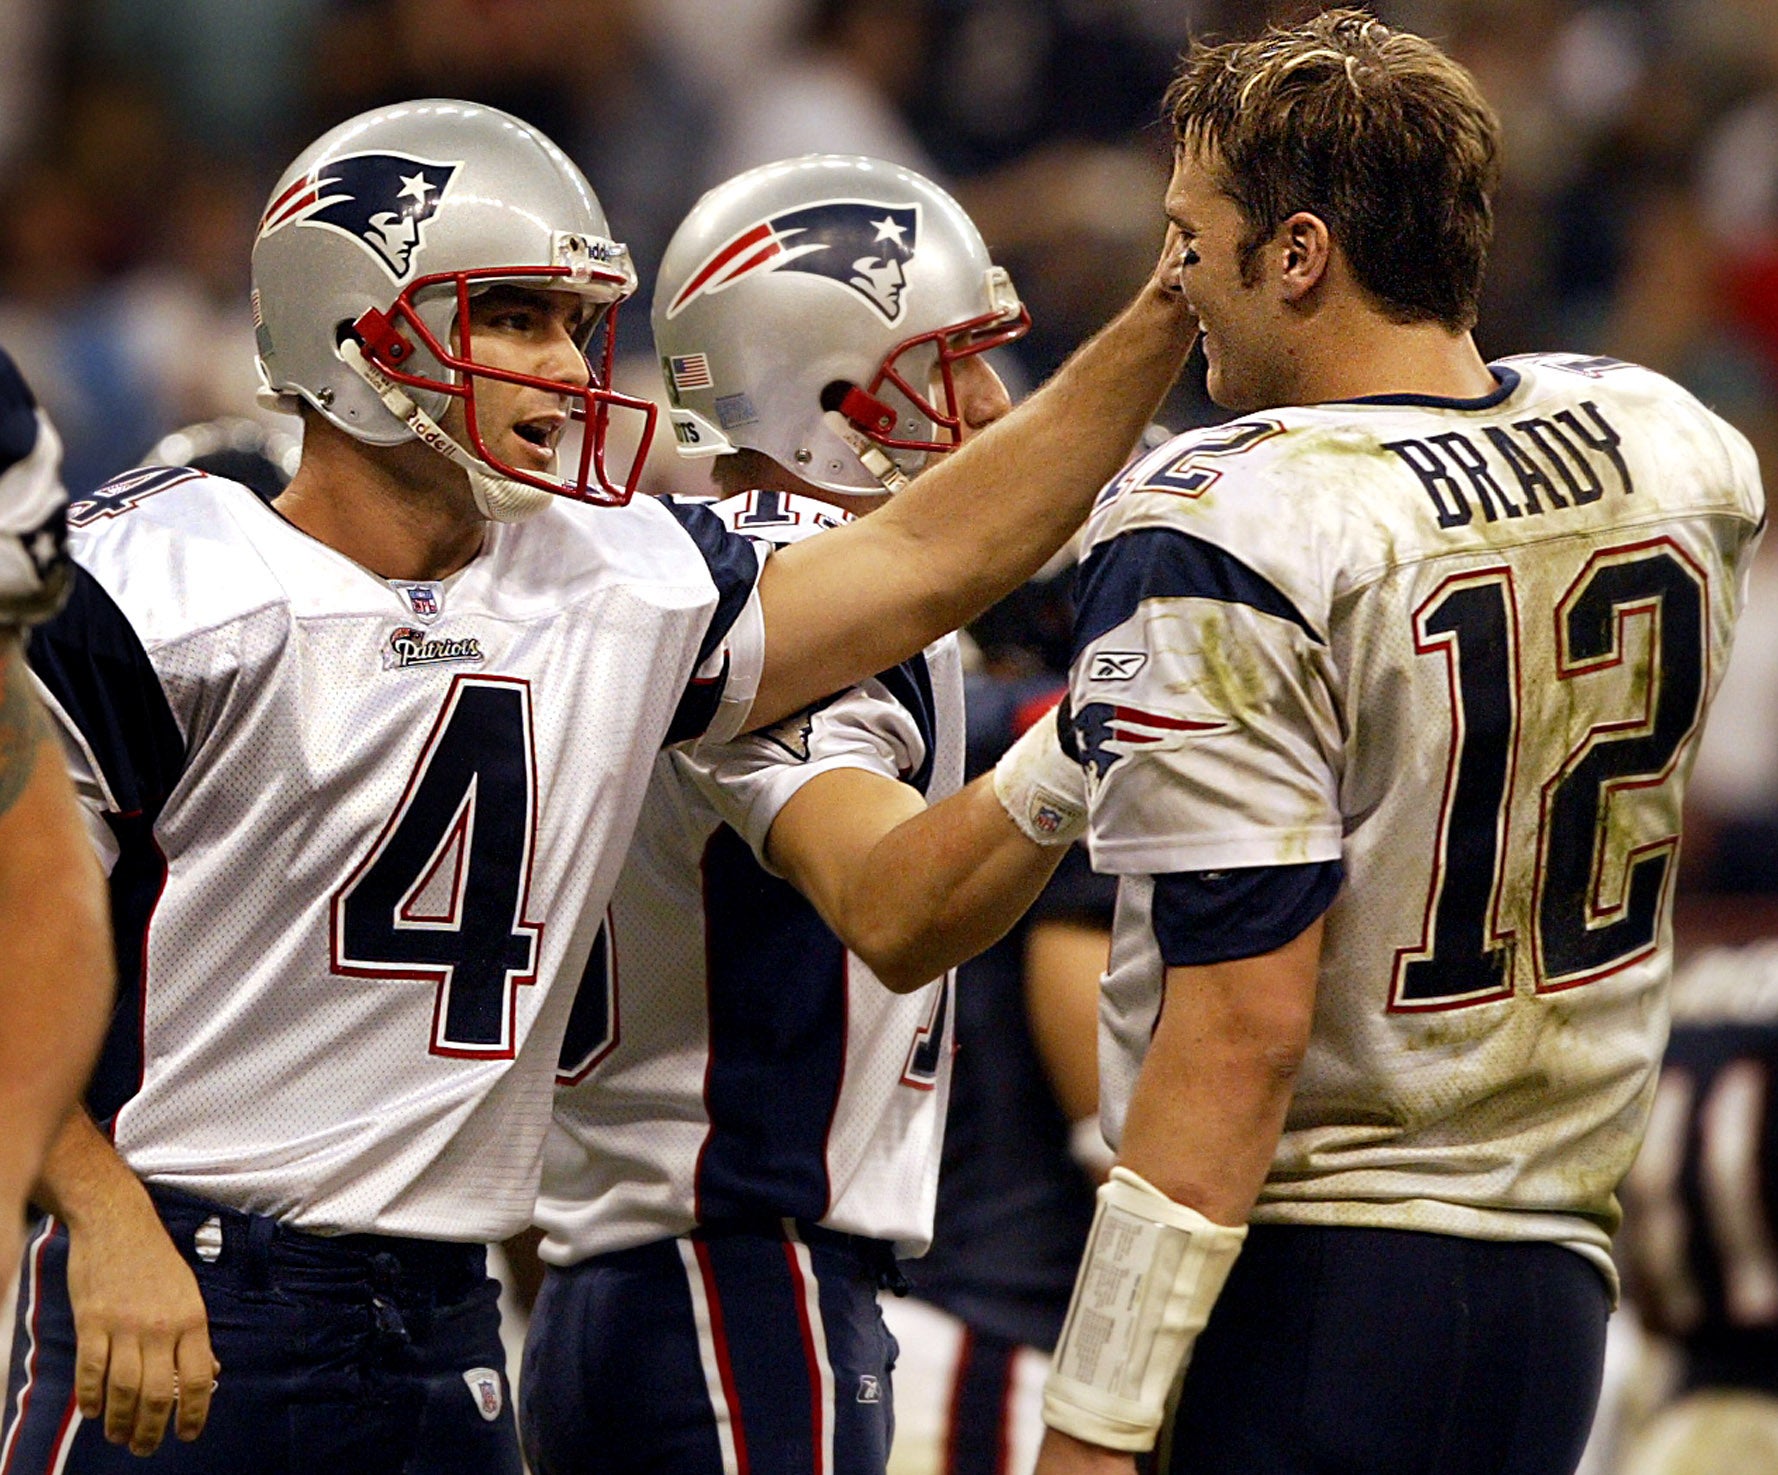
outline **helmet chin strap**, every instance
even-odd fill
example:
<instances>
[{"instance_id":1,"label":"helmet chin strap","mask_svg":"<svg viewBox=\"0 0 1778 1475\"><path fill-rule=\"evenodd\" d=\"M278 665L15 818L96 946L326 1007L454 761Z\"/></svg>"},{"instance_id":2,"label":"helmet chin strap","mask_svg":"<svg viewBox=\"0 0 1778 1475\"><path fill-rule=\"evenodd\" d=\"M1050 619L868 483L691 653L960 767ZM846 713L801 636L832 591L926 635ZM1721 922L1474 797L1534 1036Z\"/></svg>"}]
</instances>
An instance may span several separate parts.
<instances>
[{"instance_id":1,"label":"helmet chin strap","mask_svg":"<svg viewBox=\"0 0 1778 1475\"><path fill-rule=\"evenodd\" d=\"M402 388L392 381L365 357L359 344L348 337L337 346L340 358L370 386L387 409L420 441L467 472L476 507L490 520L505 523L520 522L548 508L554 495L499 474L448 435Z\"/></svg>"},{"instance_id":2,"label":"helmet chin strap","mask_svg":"<svg viewBox=\"0 0 1778 1475\"><path fill-rule=\"evenodd\" d=\"M861 432L840 410L826 411L823 417L827 424L852 450L866 470L880 483L885 494L893 494L906 486L910 478L884 450Z\"/></svg>"}]
</instances>

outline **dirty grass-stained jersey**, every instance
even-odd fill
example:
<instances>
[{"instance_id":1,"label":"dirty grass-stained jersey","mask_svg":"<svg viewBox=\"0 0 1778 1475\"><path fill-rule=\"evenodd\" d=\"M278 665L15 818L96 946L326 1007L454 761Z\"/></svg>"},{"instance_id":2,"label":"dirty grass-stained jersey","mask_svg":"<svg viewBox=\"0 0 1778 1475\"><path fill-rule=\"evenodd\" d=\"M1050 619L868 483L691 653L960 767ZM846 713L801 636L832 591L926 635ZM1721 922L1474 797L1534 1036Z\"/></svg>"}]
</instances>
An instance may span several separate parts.
<instances>
[{"instance_id":1,"label":"dirty grass-stained jersey","mask_svg":"<svg viewBox=\"0 0 1778 1475\"><path fill-rule=\"evenodd\" d=\"M146 1180L307 1229L489 1242L529 1222L556 1061L573 996L628 843L655 756L668 736L732 735L747 713L762 657L757 550L698 509L639 498L623 510L555 502L523 524L489 524L482 553L445 582L390 583L304 534L237 484L184 469L131 473L70 508L78 579L68 606L34 641L29 655L61 720L111 874L121 1000L88 1101L130 1167Z\"/></svg>"},{"instance_id":2,"label":"dirty grass-stained jersey","mask_svg":"<svg viewBox=\"0 0 1778 1475\"><path fill-rule=\"evenodd\" d=\"M763 850L776 814L806 782L836 768L856 768L914 785L934 804L961 787L964 757L962 677L956 639L948 635L907 662L738 742L661 755L612 906L603 970L582 984L582 1003L619 1021L607 1047L571 1025L536 1219L547 1232L540 1255L557 1266L684 1234L695 1226L800 1219L921 1254L930 1240L954 1040L950 974L908 994L892 994L844 946L801 893L766 867ZM734 531L782 545L849 519L828 503L760 490L727 499L713 509Z\"/></svg>"},{"instance_id":3,"label":"dirty grass-stained jersey","mask_svg":"<svg viewBox=\"0 0 1778 1475\"><path fill-rule=\"evenodd\" d=\"M1719 683L1764 507L1753 453L1741 436L1665 377L1611 360L1536 354L1496 364L1497 392L1470 402L1402 395L1259 414L1176 438L1108 486L1089 526L1071 680L1072 713L1091 787L1093 861L1121 877L1118 921L1102 1010L1103 1107L1109 1140L1117 1140L1160 1002L1164 966L1155 928L1156 876L1341 860L1346 880L1327 917L1311 1042L1255 1222L1375 1226L1568 1244L1612 1275L1607 1249L1619 1212L1613 1195L1641 1138L1667 1025L1671 898L1684 785L1709 698Z\"/></svg>"}]
</instances>

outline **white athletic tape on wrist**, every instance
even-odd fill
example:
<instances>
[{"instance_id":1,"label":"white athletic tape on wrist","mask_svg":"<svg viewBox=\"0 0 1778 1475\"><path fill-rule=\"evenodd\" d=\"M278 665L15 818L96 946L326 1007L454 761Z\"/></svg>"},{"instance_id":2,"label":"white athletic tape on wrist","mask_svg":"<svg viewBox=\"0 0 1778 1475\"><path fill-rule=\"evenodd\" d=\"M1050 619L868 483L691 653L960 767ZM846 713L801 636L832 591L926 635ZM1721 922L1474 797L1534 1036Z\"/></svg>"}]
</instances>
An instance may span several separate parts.
<instances>
[{"instance_id":1,"label":"white athletic tape on wrist","mask_svg":"<svg viewBox=\"0 0 1778 1475\"><path fill-rule=\"evenodd\" d=\"M1170 1395L1245 1240L1246 1228L1221 1226L1166 1196L1129 1169L1118 1166L1098 1192L1095 1219L1042 1400L1045 1424L1092 1444L1123 1451L1151 1450Z\"/></svg>"},{"instance_id":2,"label":"white athletic tape on wrist","mask_svg":"<svg viewBox=\"0 0 1778 1475\"><path fill-rule=\"evenodd\" d=\"M1084 774L1080 764L1062 752L1052 711L1037 720L1003 755L994 769L994 792L1011 819L1028 838L1040 846L1064 845L1079 837L1086 829L1087 809Z\"/></svg>"}]
</instances>

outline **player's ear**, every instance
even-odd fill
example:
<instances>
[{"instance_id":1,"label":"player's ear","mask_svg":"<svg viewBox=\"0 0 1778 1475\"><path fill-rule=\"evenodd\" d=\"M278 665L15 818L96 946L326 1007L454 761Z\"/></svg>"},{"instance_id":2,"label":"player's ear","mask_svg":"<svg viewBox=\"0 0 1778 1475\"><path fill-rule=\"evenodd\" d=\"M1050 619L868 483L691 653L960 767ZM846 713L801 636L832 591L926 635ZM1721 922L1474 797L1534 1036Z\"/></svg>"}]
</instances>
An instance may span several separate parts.
<instances>
[{"instance_id":1,"label":"player's ear","mask_svg":"<svg viewBox=\"0 0 1778 1475\"><path fill-rule=\"evenodd\" d=\"M1320 217L1308 211L1299 211L1286 219L1279 227L1275 240L1279 254L1280 280L1286 302L1297 302L1316 288L1325 276L1331 259L1332 245L1328 228Z\"/></svg>"}]
</instances>

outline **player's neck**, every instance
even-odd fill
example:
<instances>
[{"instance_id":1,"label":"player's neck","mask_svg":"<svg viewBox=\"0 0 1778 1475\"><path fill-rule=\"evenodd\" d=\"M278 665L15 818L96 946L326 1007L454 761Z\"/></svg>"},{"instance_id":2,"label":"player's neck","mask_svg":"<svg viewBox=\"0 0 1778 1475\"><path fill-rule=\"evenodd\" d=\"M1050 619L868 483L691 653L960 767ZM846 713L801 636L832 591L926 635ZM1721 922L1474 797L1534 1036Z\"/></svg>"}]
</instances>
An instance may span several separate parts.
<instances>
[{"instance_id":1,"label":"player's neck","mask_svg":"<svg viewBox=\"0 0 1778 1475\"><path fill-rule=\"evenodd\" d=\"M442 579L466 565L481 549L486 523L474 505L465 474L416 441L393 447L370 447L357 442L318 416L307 416L301 465L273 506L294 526L384 578L410 580Z\"/></svg>"},{"instance_id":2,"label":"player's neck","mask_svg":"<svg viewBox=\"0 0 1778 1475\"><path fill-rule=\"evenodd\" d=\"M1455 333L1435 323L1398 324L1366 311L1332 332L1319 335L1302 359L1301 389L1292 402L1307 404L1354 400L1378 395L1407 394L1462 400L1481 398L1493 392L1497 384L1468 332Z\"/></svg>"}]
</instances>

